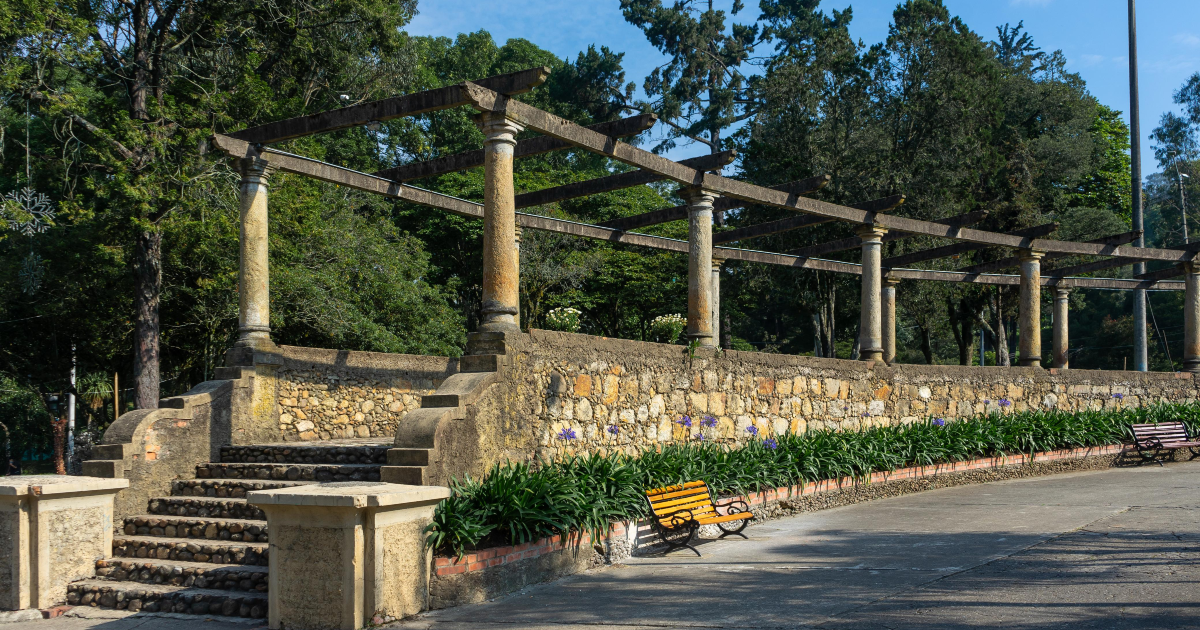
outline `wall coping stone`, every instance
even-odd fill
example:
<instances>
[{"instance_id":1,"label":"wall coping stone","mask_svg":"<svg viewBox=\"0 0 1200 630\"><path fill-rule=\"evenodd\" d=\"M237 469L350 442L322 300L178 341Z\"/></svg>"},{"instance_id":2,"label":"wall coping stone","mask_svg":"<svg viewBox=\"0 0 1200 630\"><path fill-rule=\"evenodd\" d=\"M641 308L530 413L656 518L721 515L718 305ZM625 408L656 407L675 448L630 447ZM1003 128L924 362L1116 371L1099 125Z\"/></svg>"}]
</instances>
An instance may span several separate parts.
<instances>
[{"instance_id":1,"label":"wall coping stone","mask_svg":"<svg viewBox=\"0 0 1200 630\"><path fill-rule=\"evenodd\" d=\"M129 480L122 478L116 479L60 475L24 475L5 477L0 482L0 496L46 496L93 492L104 492L123 489L129 487Z\"/></svg>"},{"instance_id":2,"label":"wall coping stone","mask_svg":"<svg viewBox=\"0 0 1200 630\"><path fill-rule=\"evenodd\" d=\"M418 486L377 482L333 482L267 490L254 491L247 494L247 502L253 505L286 505L361 508L368 507L389 507L403 505L420 505L437 502L450 496L449 488L438 486Z\"/></svg>"}]
</instances>

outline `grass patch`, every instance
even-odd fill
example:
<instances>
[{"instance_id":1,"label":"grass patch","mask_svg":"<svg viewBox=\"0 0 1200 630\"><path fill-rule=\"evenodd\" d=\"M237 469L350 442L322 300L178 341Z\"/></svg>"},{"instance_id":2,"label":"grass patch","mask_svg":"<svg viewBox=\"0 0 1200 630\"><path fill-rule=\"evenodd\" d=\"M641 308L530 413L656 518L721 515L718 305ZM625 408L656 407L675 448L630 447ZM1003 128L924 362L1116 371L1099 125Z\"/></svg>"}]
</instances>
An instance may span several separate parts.
<instances>
[{"instance_id":1,"label":"grass patch","mask_svg":"<svg viewBox=\"0 0 1200 630\"><path fill-rule=\"evenodd\" d=\"M1200 427L1200 404L1166 404L1131 409L1077 412L1033 411L1005 414L996 413L938 424L939 418L912 424L847 431L822 429L755 440L739 448L708 442L674 443L633 456L579 456L531 465L522 463L497 465L481 480L467 478L452 483L452 496L439 504L429 531L429 543L440 551L461 555L471 549L529 542L548 536L583 531L606 533L609 523L647 515L643 489L703 479L716 494L742 494L763 489L843 477L859 477L909 466L953 462L992 456L1116 444L1130 441L1129 423L1184 421L1190 428Z\"/></svg>"}]
</instances>

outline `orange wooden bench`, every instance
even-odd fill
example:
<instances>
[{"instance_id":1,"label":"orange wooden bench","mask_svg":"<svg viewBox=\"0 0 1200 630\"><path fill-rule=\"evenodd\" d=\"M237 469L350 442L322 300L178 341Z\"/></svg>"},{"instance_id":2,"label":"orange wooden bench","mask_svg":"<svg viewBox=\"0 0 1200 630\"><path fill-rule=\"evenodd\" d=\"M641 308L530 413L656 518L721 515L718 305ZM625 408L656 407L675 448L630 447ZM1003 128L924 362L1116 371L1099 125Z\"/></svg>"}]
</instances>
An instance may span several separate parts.
<instances>
[{"instance_id":1,"label":"orange wooden bench","mask_svg":"<svg viewBox=\"0 0 1200 630\"><path fill-rule=\"evenodd\" d=\"M1162 467L1161 455L1168 451L1172 451L1183 448L1188 448L1193 459L1200 455L1200 442L1190 437L1183 422L1169 422L1152 424L1130 424L1134 440L1134 446L1143 461L1156 461Z\"/></svg>"},{"instance_id":2,"label":"orange wooden bench","mask_svg":"<svg viewBox=\"0 0 1200 630\"><path fill-rule=\"evenodd\" d=\"M691 544L699 527L705 525L717 525L722 531L721 538L731 534L736 534L746 538L742 531L753 517L748 505L742 500L733 500L715 505L704 481L694 481L682 484L647 490L646 495L651 511L652 526L663 542L668 545L668 552L677 548L686 547L701 555ZM736 529L728 529L725 523L740 523ZM725 513L718 512L717 508L725 508Z\"/></svg>"}]
</instances>

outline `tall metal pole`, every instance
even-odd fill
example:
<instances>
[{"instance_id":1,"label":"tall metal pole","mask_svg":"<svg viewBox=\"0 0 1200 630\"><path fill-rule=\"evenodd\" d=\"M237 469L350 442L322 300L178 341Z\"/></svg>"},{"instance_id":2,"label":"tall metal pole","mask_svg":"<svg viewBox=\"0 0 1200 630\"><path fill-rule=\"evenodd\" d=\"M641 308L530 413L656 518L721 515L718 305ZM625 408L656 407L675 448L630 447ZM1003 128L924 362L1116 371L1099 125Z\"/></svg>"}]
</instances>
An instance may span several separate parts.
<instances>
[{"instance_id":1,"label":"tall metal pole","mask_svg":"<svg viewBox=\"0 0 1200 630\"><path fill-rule=\"evenodd\" d=\"M1190 244L1187 222L1185 196L1183 180L1183 176L1180 170L1179 165L1180 157L1178 153L1175 153L1175 166L1177 173L1177 179L1179 187L1183 236L1184 244Z\"/></svg>"},{"instance_id":2,"label":"tall metal pole","mask_svg":"<svg viewBox=\"0 0 1200 630\"><path fill-rule=\"evenodd\" d=\"M1140 142L1140 114L1138 88L1138 74L1135 0L1128 0L1130 104L1131 176L1132 227L1139 235L1135 243L1137 247L1145 247L1143 232L1144 228L1142 194L1142 184ZM1146 312L1147 294L1146 289L1135 289L1134 294L1134 362L1136 371L1148 371L1148 349ZM1145 273L1145 262L1134 263L1133 272L1134 276Z\"/></svg>"}]
</instances>

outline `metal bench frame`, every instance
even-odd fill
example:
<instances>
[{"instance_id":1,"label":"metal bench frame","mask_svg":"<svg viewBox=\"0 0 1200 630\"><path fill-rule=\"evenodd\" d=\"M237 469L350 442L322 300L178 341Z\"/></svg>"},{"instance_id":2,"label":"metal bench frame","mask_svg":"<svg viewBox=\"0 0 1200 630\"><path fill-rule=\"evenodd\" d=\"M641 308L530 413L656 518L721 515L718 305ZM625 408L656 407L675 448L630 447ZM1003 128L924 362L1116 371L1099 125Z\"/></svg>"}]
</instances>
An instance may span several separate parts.
<instances>
[{"instance_id":1,"label":"metal bench frame","mask_svg":"<svg viewBox=\"0 0 1200 630\"><path fill-rule=\"evenodd\" d=\"M695 509L706 507L702 505L678 510L664 514L656 514L652 493L666 493L685 490L687 485L693 488L703 488L703 492L707 494L708 504L716 511L720 508L725 508L725 515L742 514L751 515L750 505L739 499L733 499L720 503L712 500L711 493L703 482L689 482L691 483L647 490L645 497L648 505L652 527L662 542L667 545L666 553L685 547L702 556L692 543L702 522L694 516ZM719 539L735 534L748 539L742 532L748 524L752 516L740 520L736 529L727 528L724 523L714 523L721 531Z\"/></svg>"},{"instance_id":2,"label":"metal bench frame","mask_svg":"<svg viewBox=\"0 0 1200 630\"><path fill-rule=\"evenodd\" d=\"M1200 456L1200 442L1189 434L1186 426L1182 421L1147 424L1131 424L1130 429L1133 436L1133 447L1141 459L1141 463L1153 461L1163 467L1162 456L1173 451L1186 448L1191 454L1189 461ZM1173 435L1163 435L1170 431Z\"/></svg>"}]
</instances>

